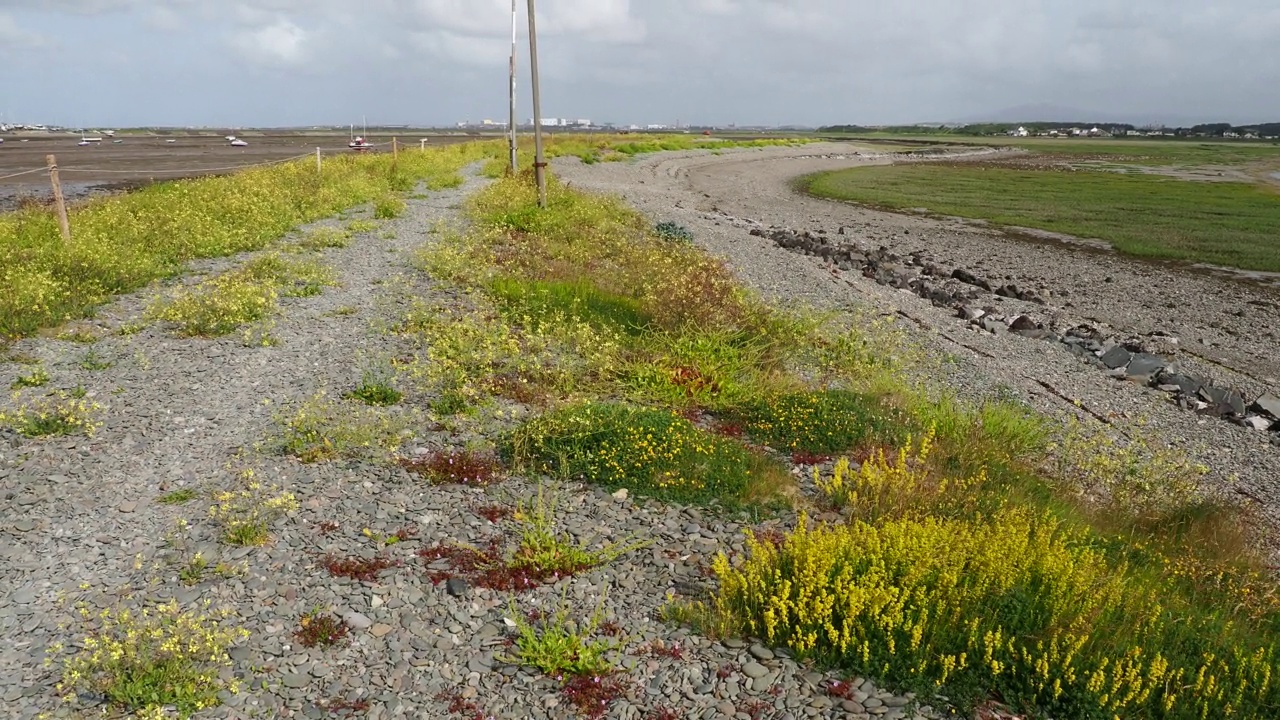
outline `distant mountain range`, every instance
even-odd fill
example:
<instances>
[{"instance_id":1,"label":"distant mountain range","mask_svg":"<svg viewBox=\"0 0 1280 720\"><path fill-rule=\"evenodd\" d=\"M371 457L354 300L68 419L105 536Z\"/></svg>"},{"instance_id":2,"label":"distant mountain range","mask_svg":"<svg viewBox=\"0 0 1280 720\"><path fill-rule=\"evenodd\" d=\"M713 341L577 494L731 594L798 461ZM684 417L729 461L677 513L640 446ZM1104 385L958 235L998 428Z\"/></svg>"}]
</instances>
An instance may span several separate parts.
<instances>
[{"instance_id":1,"label":"distant mountain range","mask_svg":"<svg viewBox=\"0 0 1280 720\"><path fill-rule=\"evenodd\" d=\"M1204 123L1231 122L1231 119L1206 115L1182 115L1170 113L1159 113L1143 114L1087 109L1044 103L1019 105L994 112L957 119L944 124L1009 123L1047 121L1130 124L1138 127L1155 124L1170 127L1188 127ZM1261 122L1267 119L1256 118L1242 122Z\"/></svg>"}]
</instances>

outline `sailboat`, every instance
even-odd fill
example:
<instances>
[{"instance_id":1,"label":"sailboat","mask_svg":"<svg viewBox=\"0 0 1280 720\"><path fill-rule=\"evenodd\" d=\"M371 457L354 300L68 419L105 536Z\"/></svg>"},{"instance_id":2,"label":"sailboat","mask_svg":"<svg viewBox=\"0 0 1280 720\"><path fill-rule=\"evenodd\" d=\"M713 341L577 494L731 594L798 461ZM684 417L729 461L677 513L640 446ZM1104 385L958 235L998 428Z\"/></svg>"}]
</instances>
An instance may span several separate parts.
<instances>
[{"instance_id":1,"label":"sailboat","mask_svg":"<svg viewBox=\"0 0 1280 720\"><path fill-rule=\"evenodd\" d=\"M348 145L349 148L356 151L364 151L372 148L371 144L367 142L363 136L353 136ZM364 134L367 134L367 122L362 116L362 126ZM352 124L349 129L350 134L354 135L354 125Z\"/></svg>"}]
</instances>

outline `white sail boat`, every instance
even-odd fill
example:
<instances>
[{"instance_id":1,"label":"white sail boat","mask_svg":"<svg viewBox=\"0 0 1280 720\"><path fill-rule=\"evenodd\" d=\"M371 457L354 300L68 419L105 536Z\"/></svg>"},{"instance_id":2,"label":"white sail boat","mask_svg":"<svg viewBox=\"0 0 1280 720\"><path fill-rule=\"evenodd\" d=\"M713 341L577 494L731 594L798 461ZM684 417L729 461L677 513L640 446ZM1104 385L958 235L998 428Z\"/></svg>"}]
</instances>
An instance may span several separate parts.
<instances>
[{"instance_id":1,"label":"white sail boat","mask_svg":"<svg viewBox=\"0 0 1280 720\"><path fill-rule=\"evenodd\" d=\"M349 149L360 151L364 151L372 148L371 144L367 142L363 136L354 136L354 125L352 124L348 130L352 136L348 144ZM367 135L367 121L362 115L362 132Z\"/></svg>"}]
</instances>

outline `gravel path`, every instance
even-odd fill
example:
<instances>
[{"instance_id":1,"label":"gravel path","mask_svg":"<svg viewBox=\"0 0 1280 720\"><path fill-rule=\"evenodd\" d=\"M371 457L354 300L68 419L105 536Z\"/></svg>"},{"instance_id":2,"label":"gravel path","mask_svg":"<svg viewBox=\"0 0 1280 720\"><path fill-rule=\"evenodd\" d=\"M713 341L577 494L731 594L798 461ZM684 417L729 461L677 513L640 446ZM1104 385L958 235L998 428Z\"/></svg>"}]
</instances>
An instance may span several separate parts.
<instances>
[{"instance_id":1,"label":"gravel path","mask_svg":"<svg viewBox=\"0 0 1280 720\"><path fill-rule=\"evenodd\" d=\"M104 425L94 436L31 440L0 430L0 678L0 716L27 719L43 711L74 717L55 695L56 672L41 665L52 642L75 640L75 602L96 610L120 603L136 608L171 597L189 608L207 600L232 610L232 621L252 634L230 654L247 690L199 717L570 718L555 682L503 661L511 594L432 584L415 550L448 540L482 545L502 528L477 512L485 505L507 506L534 491L518 479L487 489L425 486L397 466L352 461L302 466L272 449L275 413L322 390L334 398L359 381L362 359L392 356L402 349L382 330L413 295L448 295L407 265L409 251L429 241L436 221L457 222L457 203L483 181L472 179L463 188L410 200L408 214L323 255L342 281L318 296L283 300L273 347L246 347L235 335L212 341L176 339L154 325L130 336L111 332L136 318L158 287L118 300L94 320L102 339L91 346L48 338L22 340L13 350L40 359L53 378L48 388L83 388L101 406ZM719 549L740 549L747 520L710 517L692 509L628 500L571 485L559 509L564 528L584 541L603 542L633 536L653 543L591 572L519 596L519 611L555 608L563 595L583 619L604 599L604 614L626 632L626 692L608 713L610 718L910 718L929 711L856 678L847 697L830 697L823 685L830 677L749 641L714 643L654 620L668 593L702 588L704 566ZM301 508L272 527L273 541L261 549L221 545L207 515L209 491L232 487L234 474L245 467L296 495ZM339 615L352 630L350 643L330 650L303 648L293 636L304 613L317 608ZM394 562L371 581L332 577L320 563L324 553L373 557L380 552ZM224 575L210 571L192 586L179 581L179 572L196 552L231 569ZM404 451L460 444L437 426L421 426ZM363 530L385 537L410 526L417 536L382 549ZM189 487L202 495L184 504L161 504L161 495ZM200 263L195 272L214 273L240 264L250 256ZM30 369L12 362L0 364L0 383L7 384ZM88 371L81 363L89 349L108 367ZM645 652L655 639L678 652ZM664 192L683 199L689 194L671 183ZM441 691L458 691L453 713ZM621 170L648 176L651 163ZM366 207L350 217L370 217Z\"/></svg>"},{"instance_id":2,"label":"gravel path","mask_svg":"<svg viewBox=\"0 0 1280 720\"><path fill-rule=\"evenodd\" d=\"M1280 448L1271 441L1280 437L1178 408L1164 392L1116 379L1065 351L1063 345L982 330L911 292L882 285L857 273L836 271L821 259L783 250L772 239L751 234L774 227L818 233L907 256L916 251L943 268L967 268L999 285L1008 282L1034 290L1048 302L1044 305L985 294L981 301L1010 317L1023 312L1060 330L1084 322L1110 329L1113 337L1170 335L1178 339L1177 361L1184 369L1240 389L1249 399L1280 387L1280 288L1186 267L1135 260L1087 246L1015 237L960 220L891 213L798 195L790 180L805 173L894 162L879 149L842 143L825 143L796 148L726 150L722 154L668 153L631 162L584 165L574 158L557 159L556 172L576 188L618 194L657 222L670 220L689 226L701 246L726 260L743 280L776 301L826 307L867 307L900 320L922 344L955 359L946 381L961 394L977 399L1010 392L1041 409L1060 416L1102 417L1123 431L1143 433L1184 449L1211 468L1205 489L1249 502L1259 510L1271 535L1280 523Z\"/></svg>"}]
</instances>

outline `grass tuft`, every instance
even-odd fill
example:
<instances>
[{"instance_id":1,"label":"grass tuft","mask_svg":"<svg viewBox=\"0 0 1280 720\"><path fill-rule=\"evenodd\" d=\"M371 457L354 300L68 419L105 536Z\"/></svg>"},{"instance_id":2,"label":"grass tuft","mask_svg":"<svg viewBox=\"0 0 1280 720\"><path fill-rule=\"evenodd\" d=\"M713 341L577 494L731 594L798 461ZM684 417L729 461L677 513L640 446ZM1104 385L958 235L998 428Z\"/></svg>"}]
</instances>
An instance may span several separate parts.
<instances>
[{"instance_id":1,"label":"grass tuft","mask_svg":"<svg viewBox=\"0 0 1280 720\"><path fill-rule=\"evenodd\" d=\"M779 497L790 487L789 475L781 466L753 454L740 445L699 428L683 418L666 411L608 403L587 403L567 407L531 420L510 435L503 446L504 459L521 471L575 479L615 489L624 488L640 495L681 502L737 504Z\"/></svg>"}]
</instances>

